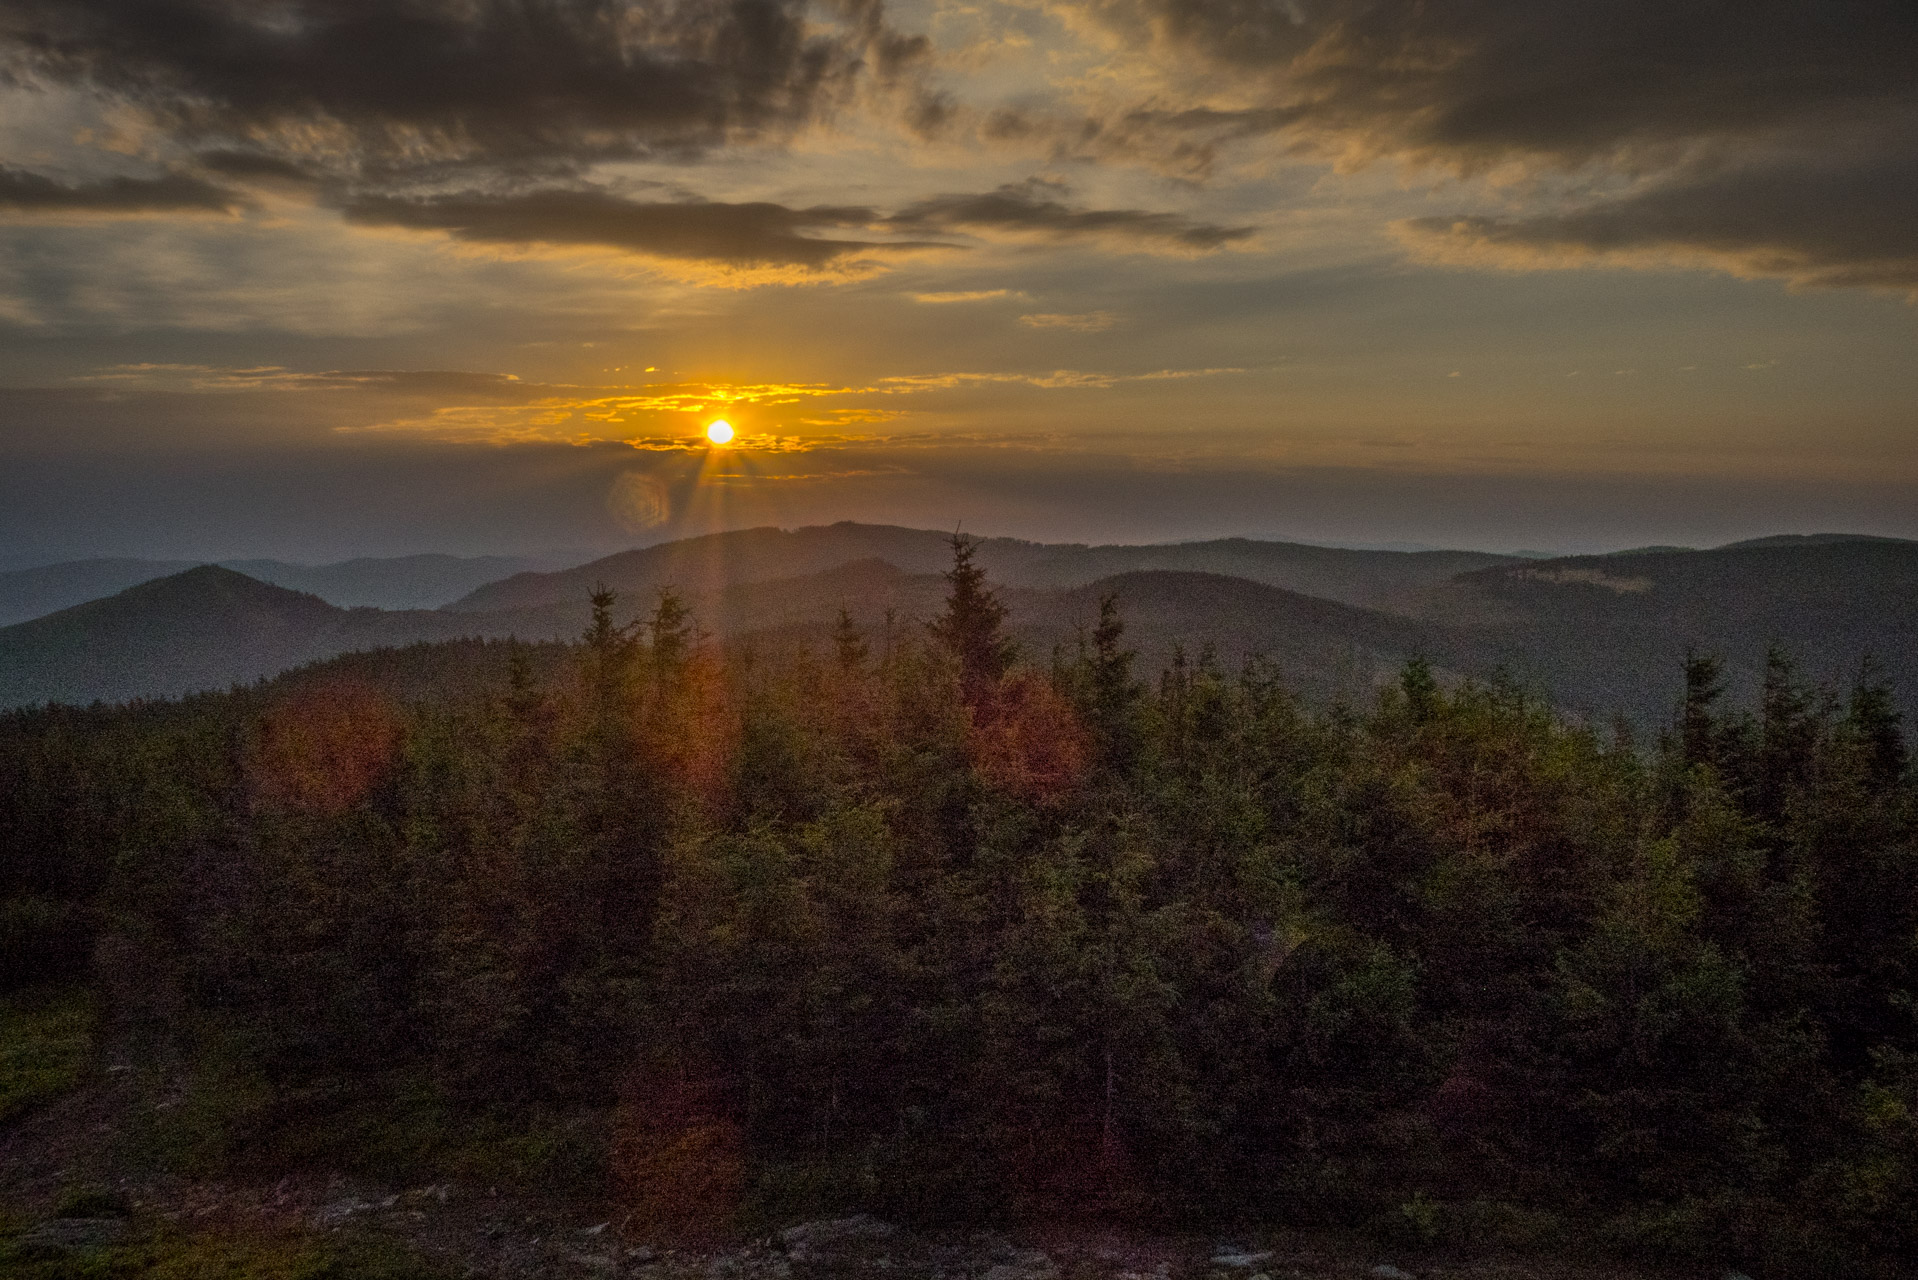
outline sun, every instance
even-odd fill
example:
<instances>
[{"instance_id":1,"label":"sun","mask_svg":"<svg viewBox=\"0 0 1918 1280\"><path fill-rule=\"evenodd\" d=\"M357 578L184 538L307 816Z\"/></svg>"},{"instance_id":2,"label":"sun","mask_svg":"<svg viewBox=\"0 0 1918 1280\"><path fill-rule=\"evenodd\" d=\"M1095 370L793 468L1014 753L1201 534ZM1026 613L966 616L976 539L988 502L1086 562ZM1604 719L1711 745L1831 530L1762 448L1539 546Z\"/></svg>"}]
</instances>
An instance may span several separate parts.
<instances>
[{"instance_id":1,"label":"sun","mask_svg":"<svg viewBox=\"0 0 1918 1280\"><path fill-rule=\"evenodd\" d=\"M734 439L735 431L731 424L723 419L716 419L706 429L706 435L709 441L716 445L727 445Z\"/></svg>"}]
</instances>

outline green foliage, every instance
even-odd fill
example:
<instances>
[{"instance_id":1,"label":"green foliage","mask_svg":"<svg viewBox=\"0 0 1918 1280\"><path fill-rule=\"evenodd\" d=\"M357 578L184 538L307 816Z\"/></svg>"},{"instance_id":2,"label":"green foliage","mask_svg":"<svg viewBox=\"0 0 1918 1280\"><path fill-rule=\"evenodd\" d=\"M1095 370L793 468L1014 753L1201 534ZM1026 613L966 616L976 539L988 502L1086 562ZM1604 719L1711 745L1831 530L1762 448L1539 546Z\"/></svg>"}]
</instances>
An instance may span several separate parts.
<instances>
[{"instance_id":1,"label":"green foliage","mask_svg":"<svg viewBox=\"0 0 1918 1280\"><path fill-rule=\"evenodd\" d=\"M1674 726L1654 752L1562 720L1512 686L1461 684L1416 661L1369 706L1309 707L1268 664L1177 658L1151 686L1136 677L1116 598L1080 647L1043 673L1013 667L1000 608L963 539L955 541L947 615L928 637L869 648L848 620L827 655L746 656L714 648L669 594L643 629L615 624L607 592L569 665L540 667L505 650L487 678L408 702L367 672L161 707L27 714L0 721L0 770L36 785L0 792L0 829L18 850L6 897L84 922L110 1028L152 1063L148 1158L187 1171L255 1163L602 1186L661 1229L704 1230L861 1206L935 1220L1007 1212L1179 1220L1261 1215L1360 1224L1422 1244L1535 1244L1578 1232L1664 1256L1865 1274L1918 1245L1918 811L1898 720L1868 674L1842 709L1775 658L1754 716L1728 706L1718 667L1697 657Z\"/></svg>"},{"instance_id":2,"label":"green foliage","mask_svg":"<svg viewBox=\"0 0 1918 1280\"><path fill-rule=\"evenodd\" d=\"M976 542L956 532L951 539L952 564L946 575L948 590L945 613L928 626L931 636L955 661L969 704L981 700L1009 670L1017 650L1003 632L1008 610L986 581L984 570L975 562Z\"/></svg>"},{"instance_id":3,"label":"green foliage","mask_svg":"<svg viewBox=\"0 0 1918 1280\"><path fill-rule=\"evenodd\" d=\"M32 1245L19 1238L0 1240L0 1273L14 1280L450 1280L457 1272L386 1241L354 1238L324 1241L184 1233L165 1229L136 1242L93 1248L63 1249Z\"/></svg>"},{"instance_id":4,"label":"green foliage","mask_svg":"<svg viewBox=\"0 0 1918 1280\"><path fill-rule=\"evenodd\" d=\"M34 1106L57 1097L78 1085L90 1062L94 1046L96 1019L95 1002L89 993L76 989L22 991L0 999L0 1121L8 1120Z\"/></svg>"},{"instance_id":5,"label":"green foliage","mask_svg":"<svg viewBox=\"0 0 1918 1280\"><path fill-rule=\"evenodd\" d=\"M95 1186L74 1186L62 1192L54 1206L54 1216L58 1218L123 1218L132 1214L131 1204L123 1194Z\"/></svg>"}]
</instances>

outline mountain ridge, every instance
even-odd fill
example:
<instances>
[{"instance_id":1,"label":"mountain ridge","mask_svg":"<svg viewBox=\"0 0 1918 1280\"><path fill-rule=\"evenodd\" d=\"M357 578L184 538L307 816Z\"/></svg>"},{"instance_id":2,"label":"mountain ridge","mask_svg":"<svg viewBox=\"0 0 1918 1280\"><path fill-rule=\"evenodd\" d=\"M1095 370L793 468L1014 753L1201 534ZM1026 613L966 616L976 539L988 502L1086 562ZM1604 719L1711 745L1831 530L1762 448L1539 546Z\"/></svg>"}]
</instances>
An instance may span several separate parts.
<instances>
[{"instance_id":1,"label":"mountain ridge","mask_svg":"<svg viewBox=\"0 0 1918 1280\"><path fill-rule=\"evenodd\" d=\"M1263 652L1309 693L1348 692L1382 678L1412 653L1422 653L1454 675L1514 679L1567 710L1661 724L1678 696L1684 654L1692 648L1724 656L1730 693L1747 700L1758 685L1769 645L1780 645L1815 683L1843 689L1867 654L1875 657L1908 715L1918 715L1918 543L1889 539L1795 539L1710 550L1651 550L1539 560L1507 560L1457 573L1409 594L1399 609L1371 608L1233 574L1180 568L1130 568L1062 586L993 579L1010 609L1009 630L1038 662L1096 618L1098 595L1118 591L1143 670L1153 670L1180 648L1193 659L1208 645L1227 668ZM171 696L253 680L341 653L466 638L569 642L582 634L592 611L584 598L487 611L346 609L215 566L203 566L0 631L0 704ZM778 530L750 531L742 566L717 553L740 550L741 542L694 541L689 558L640 558L638 581L658 581L662 568L720 565L684 593L697 625L725 641L751 645L824 644L842 607L875 639L910 633L942 608L946 584L925 549L929 542L949 555L944 534L879 527L879 536L915 551L908 567L871 555L772 578L792 535ZM1024 582L1073 577L1099 565L1090 548L1056 549L1007 539L1002 555L1023 559ZM798 567L872 546L871 527L845 526L815 541ZM652 597L624 583L615 615L623 621L651 613ZM1260 544L1227 540L1205 547L1207 556L1263 555Z\"/></svg>"},{"instance_id":2,"label":"mountain ridge","mask_svg":"<svg viewBox=\"0 0 1918 1280\"><path fill-rule=\"evenodd\" d=\"M1069 588L1136 568L1220 572L1366 607L1410 599L1418 590L1468 569L1520 561L1514 557L1474 551L1366 551L1240 538L1158 544L1041 543L1001 536L975 539L975 559L1000 586ZM707 535L620 553L554 573L526 573L483 587L444 607L454 612L484 612L582 601L601 583L630 597L670 584L693 594L732 583L769 580L822 570L857 559L880 558L910 573L941 572L950 560L950 534L901 526L840 523L787 530L769 526Z\"/></svg>"},{"instance_id":3,"label":"mountain ridge","mask_svg":"<svg viewBox=\"0 0 1918 1280\"><path fill-rule=\"evenodd\" d=\"M261 581L314 594L339 607L369 606L390 609L435 608L500 577L553 563L550 557L500 556L461 557L436 552L394 557L363 557L323 564L306 564L266 558L213 561L130 558L98 558L59 562L0 572L0 627L28 621L202 564L218 564Z\"/></svg>"}]
</instances>

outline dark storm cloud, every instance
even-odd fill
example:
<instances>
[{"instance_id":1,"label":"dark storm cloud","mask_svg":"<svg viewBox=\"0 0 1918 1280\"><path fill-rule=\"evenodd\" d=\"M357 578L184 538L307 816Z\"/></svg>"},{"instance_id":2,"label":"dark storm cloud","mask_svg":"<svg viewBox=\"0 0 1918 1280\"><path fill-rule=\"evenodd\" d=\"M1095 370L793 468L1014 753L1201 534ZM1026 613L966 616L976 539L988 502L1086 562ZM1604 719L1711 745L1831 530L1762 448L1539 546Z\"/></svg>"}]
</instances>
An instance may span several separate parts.
<instances>
[{"instance_id":1,"label":"dark storm cloud","mask_svg":"<svg viewBox=\"0 0 1918 1280\"><path fill-rule=\"evenodd\" d=\"M1918 296L1918 167L1905 149L1874 156L1785 157L1763 163L1655 182L1634 194L1551 215L1509 219L1480 217L1416 219L1403 226L1412 246L1437 256L1515 265L1552 265L1580 255L1647 256L1663 260L1710 260L1741 274L1779 276L1808 287L1867 286L1902 290Z\"/></svg>"},{"instance_id":2,"label":"dark storm cloud","mask_svg":"<svg viewBox=\"0 0 1918 1280\"><path fill-rule=\"evenodd\" d=\"M290 151L348 148L360 160L500 159L525 156L590 158L695 149L731 138L791 129L829 109L865 70L896 77L923 53L923 42L891 33L878 0L845 0L825 7L829 26L807 21L813 0L389 0L123 0L0 0L0 76L81 86L139 106L188 140L271 139Z\"/></svg>"},{"instance_id":3,"label":"dark storm cloud","mask_svg":"<svg viewBox=\"0 0 1918 1280\"><path fill-rule=\"evenodd\" d=\"M68 184L34 172L0 165L0 212L35 214L136 214L158 212L228 212L245 203L234 193L192 177L174 174L149 179L118 177L98 181Z\"/></svg>"},{"instance_id":4,"label":"dark storm cloud","mask_svg":"<svg viewBox=\"0 0 1918 1280\"><path fill-rule=\"evenodd\" d=\"M841 260L888 246L869 241L826 239L808 233L868 225L878 216L868 208L828 206L793 209L775 203L641 202L594 190L551 190L508 195L473 193L415 198L367 196L345 204L346 220L363 225L444 231L461 240L491 244L595 246L671 259L739 266L775 266L819 270Z\"/></svg>"},{"instance_id":5,"label":"dark storm cloud","mask_svg":"<svg viewBox=\"0 0 1918 1280\"><path fill-rule=\"evenodd\" d=\"M1005 185L990 193L940 195L915 203L887 220L888 225L904 229L961 230L1039 235L1059 239L1086 238L1152 243L1187 251L1208 251L1250 238L1256 229L1198 222L1177 214L1131 209L1076 209L1053 197L1057 190L1039 182Z\"/></svg>"}]
</instances>

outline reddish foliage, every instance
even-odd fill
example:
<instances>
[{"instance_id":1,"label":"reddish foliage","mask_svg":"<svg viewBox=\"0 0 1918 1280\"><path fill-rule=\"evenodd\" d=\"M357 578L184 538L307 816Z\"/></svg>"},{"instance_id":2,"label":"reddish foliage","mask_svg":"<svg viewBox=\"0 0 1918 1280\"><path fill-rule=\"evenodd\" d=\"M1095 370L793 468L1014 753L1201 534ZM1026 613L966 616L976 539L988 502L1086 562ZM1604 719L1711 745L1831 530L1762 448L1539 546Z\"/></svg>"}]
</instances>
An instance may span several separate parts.
<instances>
[{"instance_id":1,"label":"reddish foliage","mask_svg":"<svg viewBox=\"0 0 1918 1280\"><path fill-rule=\"evenodd\" d=\"M736 1216L745 1187L746 1147L739 1127L725 1112L718 1089L708 1081L669 1078L637 1083L616 1113L610 1164L619 1197L629 1210L624 1229L634 1237L695 1243L724 1237Z\"/></svg>"},{"instance_id":2,"label":"reddish foliage","mask_svg":"<svg viewBox=\"0 0 1918 1280\"><path fill-rule=\"evenodd\" d=\"M388 699L370 685L347 677L302 685L263 717L250 771L255 797L265 803L315 815L337 815L360 801L387 773L397 756L402 730L401 718Z\"/></svg>"},{"instance_id":3,"label":"reddish foliage","mask_svg":"<svg viewBox=\"0 0 1918 1280\"><path fill-rule=\"evenodd\" d=\"M1494 1117L1495 1099L1492 1089L1480 1078L1464 1067L1457 1067L1430 1096L1426 1105L1427 1113L1445 1137L1455 1140L1463 1140L1481 1131Z\"/></svg>"},{"instance_id":4,"label":"reddish foliage","mask_svg":"<svg viewBox=\"0 0 1918 1280\"><path fill-rule=\"evenodd\" d=\"M1013 1174L1018 1187L1014 1206L1020 1217L1037 1222L1134 1221L1150 1204L1135 1161L1118 1134L1092 1119L1053 1120L1035 1125L1032 1140Z\"/></svg>"},{"instance_id":5,"label":"reddish foliage","mask_svg":"<svg viewBox=\"0 0 1918 1280\"><path fill-rule=\"evenodd\" d=\"M975 709L967 744L973 767L994 787L1041 804L1056 802L1077 785L1084 774L1090 752L1089 737L1072 706L1042 677L1022 670L1005 677L993 694Z\"/></svg>"}]
</instances>

